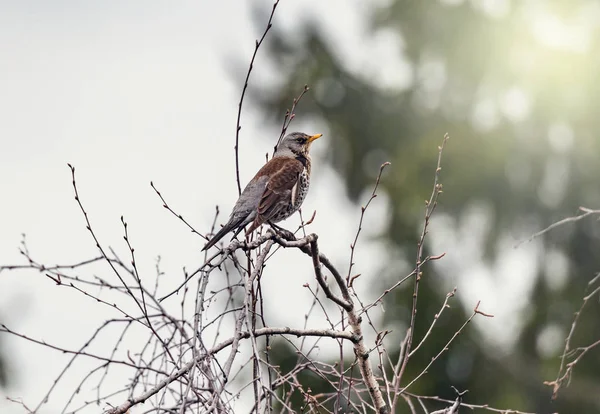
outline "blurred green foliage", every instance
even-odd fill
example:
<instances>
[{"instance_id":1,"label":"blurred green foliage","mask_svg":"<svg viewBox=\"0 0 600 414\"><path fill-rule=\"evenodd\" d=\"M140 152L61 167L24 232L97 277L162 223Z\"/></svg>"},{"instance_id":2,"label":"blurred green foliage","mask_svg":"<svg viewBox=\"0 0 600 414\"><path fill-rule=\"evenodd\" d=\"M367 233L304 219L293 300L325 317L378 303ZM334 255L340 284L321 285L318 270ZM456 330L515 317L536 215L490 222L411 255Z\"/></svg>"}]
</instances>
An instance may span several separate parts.
<instances>
[{"instance_id":1,"label":"blurred green foliage","mask_svg":"<svg viewBox=\"0 0 600 414\"><path fill-rule=\"evenodd\" d=\"M393 162L381 185L387 194L391 219L382 238L397 247L409 264L413 259L425 201L431 191L438 146L447 131L451 137L443 158L442 182L445 188L436 214L455 229L466 223L475 205L483 209L488 225L478 248L483 255L466 253L452 265L426 266L419 299L419 322L415 336L421 338L448 291L444 282L449 272L459 273L480 263L501 277L499 270L520 273L523 268L506 269L501 251L563 217L575 215L579 206L600 208L600 142L599 90L600 59L600 5L595 1L412 1L393 0L364 15L368 29L363 41L377 41L390 55L379 54L380 61L370 63L370 71L361 71L350 65L326 30L308 21L301 32L289 32L275 23L263 53L269 56L282 79L278 87L268 90L254 87L251 98L275 124L305 83L312 87L297 109L298 118L316 117L327 124L327 159L343 178L349 198L358 203L364 191L371 188L379 166L384 160ZM528 307L517 316L521 329L507 329L506 335L516 335L509 346L493 344L472 324L450 349L411 390L416 393L455 398L450 386L470 390L465 402L539 413L600 413L600 349L589 353L576 368L570 385L562 390L557 401L551 401L551 389L542 382L555 379L566 335L589 282L599 270L600 226L593 218L551 231L536 241L543 248L529 260L535 261L533 289L514 295L527 295ZM409 364L405 381L420 372L469 315L455 305L444 317L437 331ZM412 289L408 284L388 299L385 326L403 333L409 321ZM600 339L600 301L593 299L580 319L573 346L584 346ZM551 283L556 256L567 262L566 283ZM379 287L392 285L401 275L387 264L372 272L388 275ZM297 358L292 350L284 347L272 355L284 368ZM318 377L308 375L301 380L314 392L327 391L329 386ZM462 234L467 240L472 229L467 225ZM546 335L557 328L560 335ZM357 43L356 54L365 52ZM293 402L300 408L301 396Z\"/></svg>"}]
</instances>

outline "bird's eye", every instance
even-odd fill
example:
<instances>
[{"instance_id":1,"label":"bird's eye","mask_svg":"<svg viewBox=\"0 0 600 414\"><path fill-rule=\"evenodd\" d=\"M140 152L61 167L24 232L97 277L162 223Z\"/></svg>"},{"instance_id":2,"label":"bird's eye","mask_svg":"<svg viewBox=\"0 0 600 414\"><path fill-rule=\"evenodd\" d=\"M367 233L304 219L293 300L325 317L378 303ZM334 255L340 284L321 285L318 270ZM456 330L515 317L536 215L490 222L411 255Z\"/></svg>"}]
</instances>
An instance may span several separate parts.
<instances>
[{"instance_id":1,"label":"bird's eye","mask_svg":"<svg viewBox=\"0 0 600 414\"><path fill-rule=\"evenodd\" d=\"M304 137L297 137L296 140L298 143L304 143L306 142L306 138Z\"/></svg>"}]
</instances>

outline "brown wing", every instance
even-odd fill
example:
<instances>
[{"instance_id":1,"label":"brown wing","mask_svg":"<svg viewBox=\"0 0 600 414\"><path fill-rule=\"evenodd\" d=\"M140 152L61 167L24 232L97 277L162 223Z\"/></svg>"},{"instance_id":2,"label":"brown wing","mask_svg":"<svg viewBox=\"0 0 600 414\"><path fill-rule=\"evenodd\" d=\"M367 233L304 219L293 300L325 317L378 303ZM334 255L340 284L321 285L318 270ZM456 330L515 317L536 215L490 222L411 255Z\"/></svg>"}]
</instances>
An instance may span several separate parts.
<instances>
[{"instance_id":1,"label":"brown wing","mask_svg":"<svg viewBox=\"0 0 600 414\"><path fill-rule=\"evenodd\" d=\"M280 164L280 168L271 175L258 207L258 213L267 220L271 217L274 209L277 209L277 206L283 203L286 205L291 201L291 191L297 183L299 177L304 168L301 162L294 159L285 159L286 162Z\"/></svg>"},{"instance_id":2,"label":"brown wing","mask_svg":"<svg viewBox=\"0 0 600 414\"><path fill-rule=\"evenodd\" d=\"M258 206L258 214L254 222L247 232L251 232L263 223L273 218L280 212L282 208L286 208L291 200L291 196L292 190L297 183L304 166L301 162L294 158L273 158L256 176L266 174L270 177L262 196Z\"/></svg>"}]
</instances>

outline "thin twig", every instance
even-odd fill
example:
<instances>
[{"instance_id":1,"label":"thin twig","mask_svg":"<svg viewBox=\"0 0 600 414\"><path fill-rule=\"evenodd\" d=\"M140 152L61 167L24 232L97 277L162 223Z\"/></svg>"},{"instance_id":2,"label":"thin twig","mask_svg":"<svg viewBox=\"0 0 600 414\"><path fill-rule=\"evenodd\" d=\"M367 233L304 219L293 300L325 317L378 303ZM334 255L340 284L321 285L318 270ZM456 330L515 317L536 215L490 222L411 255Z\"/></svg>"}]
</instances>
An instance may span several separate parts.
<instances>
[{"instance_id":1,"label":"thin twig","mask_svg":"<svg viewBox=\"0 0 600 414\"><path fill-rule=\"evenodd\" d=\"M248 332L241 332L234 338L230 338L222 342L204 353L200 354L197 359L194 359L181 368L158 383L146 392L125 402L121 405L106 411L106 414L124 414L133 406L144 402L174 381L189 372L194 364L209 356L217 353L223 349L232 345L235 339L248 339L252 335L256 337L267 335L282 335L309 336L322 336L346 339L355 342L356 338L352 332L311 329L307 330L293 329L288 327L278 328L270 327L258 329L252 333Z\"/></svg>"},{"instance_id":2,"label":"thin twig","mask_svg":"<svg viewBox=\"0 0 600 414\"><path fill-rule=\"evenodd\" d=\"M583 214L576 216L568 217L561 220L552 224L546 228L534 234L527 239L522 241L518 243L514 246L516 248L526 242L531 242L536 238L541 236L550 231L565 224L572 223L579 221L591 215L600 215L600 210L594 210L584 207L579 207L579 209Z\"/></svg>"},{"instance_id":3,"label":"thin twig","mask_svg":"<svg viewBox=\"0 0 600 414\"><path fill-rule=\"evenodd\" d=\"M280 135L278 140L273 150L273 154L274 154L278 146L284 137L292 121L295 117L295 110L297 105L303 97L310 89L308 85L304 85L302 92L300 93L298 97L294 98L291 109L287 110L286 111L283 122Z\"/></svg>"},{"instance_id":4,"label":"thin twig","mask_svg":"<svg viewBox=\"0 0 600 414\"><path fill-rule=\"evenodd\" d=\"M552 387L553 389L552 399L556 399L563 382L570 380L572 372L575 366L586 353L591 349L599 345L600 341L594 343L586 347L582 347L575 349L580 353L574 360L569 363L566 363L567 358L571 352L571 342L580 317L584 309L590 298L591 298L600 292L600 285L592 291L592 292L585 296L579 309L575 314L569 333L565 340L565 346L561 358L561 363L557 374L557 378L553 381L544 381L544 384ZM590 283L597 281L597 277L595 277Z\"/></svg>"},{"instance_id":5,"label":"thin twig","mask_svg":"<svg viewBox=\"0 0 600 414\"><path fill-rule=\"evenodd\" d=\"M457 289L456 286L452 291L447 294L440 310L438 313L434 315L434 319L429 328L417 346L413 348L411 352L409 353L408 358L410 358L424 343L431 333L436 323L441 315L445 309L449 307L448 302L450 298L454 297Z\"/></svg>"},{"instance_id":6,"label":"thin twig","mask_svg":"<svg viewBox=\"0 0 600 414\"><path fill-rule=\"evenodd\" d=\"M163 207L173 214L176 217L180 220L190 229L192 233L196 234L206 240L210 239L208 237L200 233L190 224L186 221L182 215L175 212L168 204L162 195L159 191L155 186L151 180L150 184L152 188L160 198L163 204ZM219 210L217 206L216 214L218 216ZM215 218L216 221L216 215Z\"/></svg>"},{"instance_id":7,"label":"thin twig","mask_svg":"<svg viewBox=\"0 0 600 414\"><path fill-rule=\"evenodd\" d=\"M394 393L397 397L402 378L408 362L411 351L412 342L413 342L417 310L417 302L419 290L419 284L422 274L421 270L423 262L424 243L431 217L437 205L437 200L442 191L442 187L439 181L439 174L441 170L441 166L442 156L445 145L449 138L447 133L443 139L442 143L438 148L438 155L437 166L435 171L433 187L431 195L428 201L426 201L425 218L420 238L417 244L417 251L414 288L413 293L410 324L405 341L405 346L404 353L399 355L398 363L394 368L394 372L396 373L394 387ZM391 411L394 411L397 399L396 397Z\"/></svg>"},{"instance_id":8,"label":"thin twig","mask_svg":"<svg viewBox=\"0 0 600 414\"><path fill-rule=\"evenodd\" d=\"M361 207L361 213L359 222L357 230L355 236L354 240L350 246L351 250L348 272L346 279L347 282L350 286L350 280L352 269L354 265L354 258L355 250L362 228L365 213L371 203L377 196L377 190L380 183L381 177L384 170L386 166L391 165L391 162L384 162L380 167L373 190L369 199L365 205Z\"/></svg>"},{"instance_id":9,"label":"thin twig","mask_svg":"<svg viewBox=\"0 0 600 414\"><path fill-rule=\"evenodd\" d=\"M238 191L238 195L241 195L241 186L239 166L239 133L241 129L241 116L244 97L249 84L249 80L257 53L265 38L272 26L272 22L276 8L280 0L276 0L273 5L265 30L261 38L255 41L255 47L249 66L246 76L240 99L238 106L236 129L235 146L234 148L235 152L236 176Z\"/></svg>"},{"instance_id":10,"label":"thin twig","mask_svg":"<svg viewBox=\"0 0 600 414\"><path fill-rule=\"evenodd\" d=\"M444 352L448 351L450 345L463 330L472 320L477 314L487 317L493 317L493 315L480 311L479 308L480 302L478 302L473 311L471 315L463 324L453 335L441 350L434 356L423 370L404 387L402 389L402 393L405 393L407 389L415 383L420 378L427 373L427 371L433 364Z\"/></svg>"},{"instance_id":11,"label":"thin twig","mask_svg":"<svg viewBox=\"0 0 600 414\"><path fill-rule=\"evenodd\" d=\"M487 404L469 404L462 402L460 406L468 408L472 410L481 409L502 414L538 414L540 413L527 412L510 409L500 409L491 407ZM425 400L441 402L448 403L455 403L455 401L446 399L436 396L424 396L411 393L407 392L406 394L414 398L421 400ZM554 414L559 414L557 413L551 413Z\"/></svg>"}]
</instances>

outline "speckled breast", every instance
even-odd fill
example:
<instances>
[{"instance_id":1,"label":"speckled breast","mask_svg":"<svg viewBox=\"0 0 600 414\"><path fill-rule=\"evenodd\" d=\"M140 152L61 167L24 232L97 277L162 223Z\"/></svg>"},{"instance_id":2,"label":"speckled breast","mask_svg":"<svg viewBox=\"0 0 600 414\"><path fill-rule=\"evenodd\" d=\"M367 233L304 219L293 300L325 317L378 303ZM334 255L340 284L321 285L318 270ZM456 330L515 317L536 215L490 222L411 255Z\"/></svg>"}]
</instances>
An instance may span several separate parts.
<instances>
[{"instance_id":1,"label":"speckled breast","mask_svg":"<svg viewBox=\"0 0 600 414\"><path fill-rule=\"evenodd\" d=\"M291 198L287 208L281 210L281 212L271 221L277 222L285 219L289 217L297 211L301 206L309 190L310 178L306 168L305 168L299 176L297 185L291 190L296 192Z\"/></svg>"}]
</instances>

